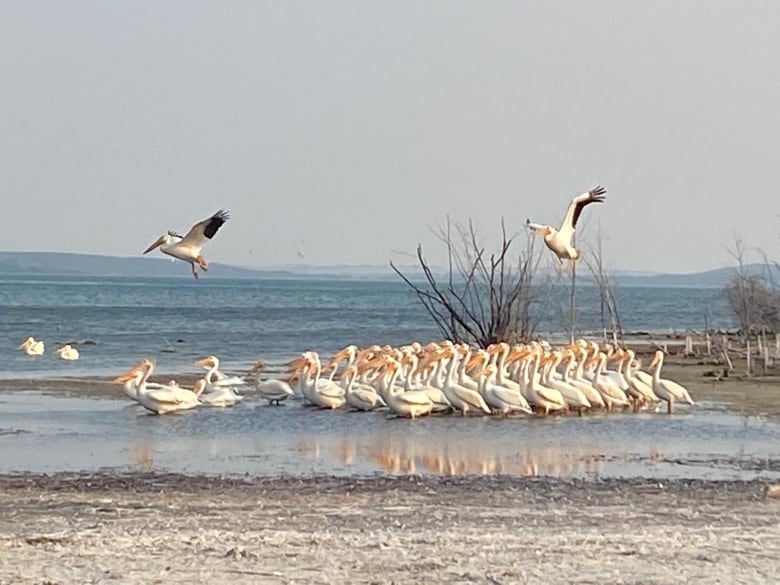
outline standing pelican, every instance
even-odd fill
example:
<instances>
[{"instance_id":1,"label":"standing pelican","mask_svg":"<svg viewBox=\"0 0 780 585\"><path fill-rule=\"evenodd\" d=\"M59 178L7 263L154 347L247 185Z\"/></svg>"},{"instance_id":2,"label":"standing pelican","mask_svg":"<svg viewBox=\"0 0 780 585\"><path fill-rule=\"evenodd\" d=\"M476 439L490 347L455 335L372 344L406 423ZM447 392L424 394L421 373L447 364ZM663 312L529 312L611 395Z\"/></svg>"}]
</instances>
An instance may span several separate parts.
<instances>
[{"instance_id":1,"label":"standing pelican","mask_svg":"<svg viewBox=\"0 0 780 585\"><path fill-rule=\"evenodd\" d=\"M533 230L535 234L544 236L545 245L558 257L558 268L559 274L564 260L576 261L580 256L580 251L573 246L573 238L577 222L584 207L589 204L604 202L606 190L602 186L597 187L573 198L569 205L564 219L561 225L557 230L553 226L533 223L528 218L526 223L527 227Z\"/></svg>"},{"instance_id":2,"label":"standing pelican","mask_svg":"<svg viewBox=\"0 0 780 585\"><path fill-rule=\"evenodd\" d=\"M664 352L660 350L656 351L653 359L649 367L653 371L652 386L652 390L657 397L667 402L667 412L671 414L674 401L677 401L693 405L695 404L686 388L671 380L660 378L660 373L663 366L664 356Z\"/></svg>"},{"instance_id":3,"label":"standing pelican","mask_svg":"<svg viewBox=\"0 0 780 585\"><path fill-rule=\"evenodd\" d=\"M193 277L197 279L198 275L195 268L196 262L203 272L207 271L207 262L201 254L201 250L207 239L212 239L219 229L230 217L227 210L219 210L209 218L194 224L185 236L181 236L172 231L167 232L161 236L142 253L146 254L159 246L162 252L176 258L190 263Z\"/></svg>"}]
</instances>

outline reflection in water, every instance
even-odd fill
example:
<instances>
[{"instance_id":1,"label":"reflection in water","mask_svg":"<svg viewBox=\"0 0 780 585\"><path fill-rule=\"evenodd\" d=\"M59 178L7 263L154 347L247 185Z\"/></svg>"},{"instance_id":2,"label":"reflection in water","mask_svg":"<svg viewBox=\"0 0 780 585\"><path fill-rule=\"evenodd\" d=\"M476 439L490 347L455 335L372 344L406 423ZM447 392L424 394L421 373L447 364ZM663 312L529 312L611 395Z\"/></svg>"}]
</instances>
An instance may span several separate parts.
<instances>
[{"instance_id":1,"label":"reflection in water","mask_svg":"<svg viewBox=\"0 0 780 585\"><path fill-rule=\"evenodd\" d=\"M155 417L125 406L122 402L20 392L1 393L0 428L11 431L0 435L0 473L27 471L40 472L104 470L108 469L264 476L326 474L363 476L385 474L590 477L673 477L723 479L780 478L776 445L780 443L780 425L774 420L709 411L671 417L635 416L586 417L566 420L428 418L414 423L380 415L353 416L348 413L272 407L243 403L229 412L207 408L173 417Z\"/></svg>"},{"instance_id":2,"label":"reflection in water","mask_svg":"<svg viewBox=\"0 0 780 585\"><path fill-rule=\"evenodd\" d=\"M351 436L328 442L325 446L329 454L344 466L369 465L374 470L396 475L413 474L429 474L441 476L480 475L508 475L525 477L541 475L552 476L567 476L600 473L604 456L601 452L582 449L567 449L556 447L545 447L514 449L495 443L492 449L466 442L448 442L432 439L421 441L412 437L390 437L359 439ZM309 449L307 454L302 448L297 449L302 454L320 458L319 441L314 441L317 450Z\"/></svg>"},{"instance_id":3,"label":"reflection in water","mask_svg":"<svg viewBox=\"0 0 780 585\"><path fill-rule=\"evenodd\" d=\"M155 467L155 461L154 457L155 453L154 448L148 441L142 441L144 442L131 444L129 450L130 459L134 465L136 467L145 471L152 471Z\"/></svg>"}]
</instances>

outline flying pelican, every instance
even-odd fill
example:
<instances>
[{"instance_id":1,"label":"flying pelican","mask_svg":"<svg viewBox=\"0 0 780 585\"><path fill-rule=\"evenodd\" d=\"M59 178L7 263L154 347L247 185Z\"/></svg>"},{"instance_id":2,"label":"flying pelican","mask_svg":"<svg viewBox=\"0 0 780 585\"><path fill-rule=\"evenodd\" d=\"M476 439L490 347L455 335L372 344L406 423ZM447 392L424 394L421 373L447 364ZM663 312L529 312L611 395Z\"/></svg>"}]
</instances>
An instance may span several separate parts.
<instances>
[{"instance_id":1,"label":"flying pelican","mask_svg":"<svg viewBox=\"0 0 780 585\"><path fill-rule=\"evenodd\" d=\"M564 219L561 225L557 230L553 226L533 223L528 218L526 224L529 229L533 230L536 235L544 236L544 241L547 247L555 254L559 261L558 266L559 275L564 260L576 261L580 256L580 251L573 246L573 238L577 222L584 207L589 204L604 202L606 190L602 186L597 187L573 198L569 205Z\"/></svg>"},{"instance_id":2,"label":"flying pelican","mask_svg":"<svg viewBox=\"0 0 780 585\"><path fill-rule=\"evenodd\" d=\"M65 345L55 350L55 352L61 360L74 361L79 359L79 353L77 349L68 344Z\"/></svg>"},{"instance_id":3,"label":"flying pelican","mask_svg":"<svg viewBox=\"0 0 780 585\"><path fill-rule=\"evenodd\" d=\"M163 253L184 261L190 263L193 277L197 279L198 275L195 268L196 263L203 272L207 271L207 263L201 254L202 247L207 239L212 239L219 229L229 218L229 212L225 210L219 210L209 218L194 224L184 237L171 230L161 236L142 253L147 254L159 246Z\"/></svg>"},{"instance_id":4,"label":"flying pelican","mask_svg":"<svg viewBox=\"0 0 780 585\"><path fill-rule=\"evenodd\" d=\"M26 355L33 356L39 356L44 354L45 347L43 341L36 341L31 335L19 345L18 348L24 351Z\"/></svg>"}]
</instances>

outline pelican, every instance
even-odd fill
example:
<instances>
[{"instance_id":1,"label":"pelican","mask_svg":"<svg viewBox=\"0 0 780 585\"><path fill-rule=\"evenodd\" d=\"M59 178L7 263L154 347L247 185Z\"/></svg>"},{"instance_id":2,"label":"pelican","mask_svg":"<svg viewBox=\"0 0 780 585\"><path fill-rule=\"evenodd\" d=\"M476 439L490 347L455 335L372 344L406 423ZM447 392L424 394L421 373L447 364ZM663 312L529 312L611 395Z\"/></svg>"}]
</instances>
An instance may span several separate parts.
<instances>
[{"instance_id":1,"label":"pelican","mask_svg":"<svg viewBox=\"0 0 780 585\"><path fill-rule=\"evenodd\" d=\"M672 414L672 405L675 400L692 405L695 405L686 388L675 382L667 379L661 379L660 374L663 364L664 355L663 351L657 350L649 367L653 372L653 382L652 389L654 394L659 398L667 402L667 413Z\"/></svg>"},{"instance_id":2,"label":"pelican","mask_svg":"<svg viewBox=\"0 0 780 585\"><path fill-rule=\"evenodd\" d=\"M259 396L268 401L269 405L275 403L278 407L283 399L284 401L295 393L287 382L277 379L272 379L260 380L260 375L266 366L262 360L255 364L250 370L246 376L254 377L255 385L254 387Z\"/></svg>"},{"instance_id":3,"label":"pelican","mask_svg":"<svg viewBox=\"0 0 780 585\"><path fill-rule=\"evenodd\" d=\"M205 383L205 391L199 396L200 400L204 405L220 407L232 406L244 399L243 396L237 393L233 386L246 383L238 377L228 377L218 372L219 360L216 356L208 356L194 362L196 364L209 369L204 377Z\"/></svg>"},{"instance_id":4,"label":"pelican","mask_svg":"<svg viewBox=\"0 0 780 585\"><path fill-rule=\"evenodd\" d=\"M39 356L44 354L45 347L43 341L36 341L31 335L19 345L18 348L24 351L26 355L33 356Z\"/></svg>"},{"instance_id":5,"label":"pelican","mask_svg":"<svg viewBox=\"0 0 780 585\"><path fill-rule=\"evenodd\" d=\"M584 207L592 203L600 203L604 201L606 191L601 185L589 191L575 197L570 202L564 219L561 225L557 230L553 226L533 223L528 218L526 224L529 229L533 230L535 234L543 236L545 244L558 257L558 273L561 271L563 260L575 261L581 256L580 251L573 246L573 238L577 222Z\"/></svg>"},{"instance_id":6,"label":"pelican","mask_svg":"<svg viewBox=\"0 0 780 585\"><path fill-rule=\"evenodd\" d=\"M57 354L60 359L70 361L74 361L79 359L79 353L77 349L68 344L67 344L55 350L55 354Z\"/></svg>"},{"instance_id":7,"label":"pelican","mask_svg":"<svg viewBox=\"0 0 780 585\"><path fill-rule=\"evenodd\" d=\"M133 368L124 374L113 379L113 382L127 382L132 381L135 387L137 400L145 408L151 412L162 415L173 412L195 408L200 403L198 396L205 386L205 380L199 380L192 390L176 386L168 386L152 389L146 383L154 367L154 363L149 360L143 360L140 365Z\"/></svg>"},{"instance_id":8,"label":"pelican","mask_svg":"<svg viewBox=\"0 0 780 585\"><path fill-rule=\"evenodd\" d=\"M212 239L219 229L229 218L229 212L225 210L219 210L209 218L194 224L185 236L181 236L172 231L167 232L161 236L142 253L147 254L159 246L163 253L184 261L190 263L193 277L199 278L195 268L196 263L203 272L207 271L207 263L201 254L201 250L207 239Z\"/></svg>"}]
</instances>

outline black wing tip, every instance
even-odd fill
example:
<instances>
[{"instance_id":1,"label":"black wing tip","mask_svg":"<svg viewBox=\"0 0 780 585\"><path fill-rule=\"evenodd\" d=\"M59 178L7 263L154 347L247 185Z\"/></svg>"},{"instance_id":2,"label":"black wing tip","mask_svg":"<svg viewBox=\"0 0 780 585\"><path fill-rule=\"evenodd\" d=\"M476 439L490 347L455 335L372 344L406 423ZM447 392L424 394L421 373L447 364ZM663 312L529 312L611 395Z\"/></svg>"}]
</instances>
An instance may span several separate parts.
<instances>
[{"instance_id":1,"label":"black wing tip","mask_svg":"<svg viewBox=\"0 0 780 585\"><path fill-rule=\"evenodd\" d=\"M589 191L593 200L598 202L602 202L605 198L606 189L599 185Z\"/></svg>"},{"instance_id":2,"label":"black wing tip","mask_svg":"<svg viewBox=\"0 0 780 585\"><path fill-rule=\"evenodd\" d=\"M212 219L219 219L223 221L223 222L229 220L230 218L230 213L228 210L224 209L219 209L212 217Z\"/></svg>"}]
</instances>

